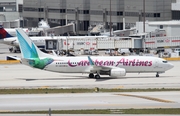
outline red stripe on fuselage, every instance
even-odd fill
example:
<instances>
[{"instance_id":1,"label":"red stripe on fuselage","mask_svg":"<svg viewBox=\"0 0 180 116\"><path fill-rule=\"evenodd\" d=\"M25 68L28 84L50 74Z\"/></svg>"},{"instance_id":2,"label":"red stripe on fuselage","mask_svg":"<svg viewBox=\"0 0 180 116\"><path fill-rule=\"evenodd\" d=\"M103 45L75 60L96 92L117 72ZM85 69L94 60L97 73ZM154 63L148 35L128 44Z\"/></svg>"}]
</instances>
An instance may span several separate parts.
<instances>
[{"instance_id":1,"label":"red stripe on fuselage","mask_svg":"<svg viewBox=\"0 0 180 116\"><path fill-rule=\"evenodd\" d=\"M172 42L180 42L180 40L172 40Z\"/></svg>"}]
</instances>

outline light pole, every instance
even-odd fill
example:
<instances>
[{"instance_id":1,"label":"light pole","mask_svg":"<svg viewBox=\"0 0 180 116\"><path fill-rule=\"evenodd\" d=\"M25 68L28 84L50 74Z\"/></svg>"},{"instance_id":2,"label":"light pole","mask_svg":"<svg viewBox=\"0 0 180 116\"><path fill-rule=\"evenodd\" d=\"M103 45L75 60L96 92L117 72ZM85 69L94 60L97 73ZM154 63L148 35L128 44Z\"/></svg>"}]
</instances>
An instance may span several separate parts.
<instances>
[{"instance_id":1,"label":"light pole","mask_svg":"<svg viewBox=\"0 0 180 116\"><path fill-rule=\"evenodd\" d=\"M111 27L112 29L111 17L111 0L110 1L110 38L111 36L111 29L112 31Z\"/></svg>"},{"instance_id":2,"label":"light pole","mask_svg":"<svg viewBox=\"0 0 180 116\"><path fill-rule=\"evenodd\" d=\"M143 0L143 31L145 34L145 0Z\"/></svg>"},{"instance_id":3,"label":"light pole","mask_svg":"<svg viewBox=\"0 0 180 116\"><path fill-rule=\"evenodd\" d=\"M79 33L79 15L78 10L79 12L79 7L76 7L75 10L75 18L76 30L76 35L80 34Z\"/></svg>"},{"instance_id":4,"label":"light pole","mask_svg":"<svg viewBox=\"0 0 180 116\"><path fill-rule=\"evenodd\" d=\"M146 17L145 12L145 0L143 0L143 32L145 33L145 15ZM143 48L143 52L145 49L145 39L146 35L144 34L144 37L142 38Z\"/></svg>"},{"instance_id":5,"label":"light pole","mask_svg":"<svg viewBox=\"0 0 180 116\"><path fill-rule=\"evenodd\" d=\"M68 23L68 14L66 14L66 26Z\"/></svg>"}]
</instances>

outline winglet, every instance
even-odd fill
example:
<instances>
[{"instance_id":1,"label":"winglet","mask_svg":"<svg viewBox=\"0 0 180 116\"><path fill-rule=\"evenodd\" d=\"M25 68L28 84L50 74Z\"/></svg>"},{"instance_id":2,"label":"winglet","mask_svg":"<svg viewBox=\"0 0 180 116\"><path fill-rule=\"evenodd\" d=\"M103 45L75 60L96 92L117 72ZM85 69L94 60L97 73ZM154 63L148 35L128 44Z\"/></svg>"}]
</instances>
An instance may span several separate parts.
<instances>
[{"instance_id":1,"label":"winglet","mask_svg":"<svg viewBox=\"0 0 180 116\"><path fill-rule=\"evenodd\" d=\"M94 66L95 64L91 58L90 57L89 55L88 58L88 59L91 66Z\"/></svg>"}]
</instances>

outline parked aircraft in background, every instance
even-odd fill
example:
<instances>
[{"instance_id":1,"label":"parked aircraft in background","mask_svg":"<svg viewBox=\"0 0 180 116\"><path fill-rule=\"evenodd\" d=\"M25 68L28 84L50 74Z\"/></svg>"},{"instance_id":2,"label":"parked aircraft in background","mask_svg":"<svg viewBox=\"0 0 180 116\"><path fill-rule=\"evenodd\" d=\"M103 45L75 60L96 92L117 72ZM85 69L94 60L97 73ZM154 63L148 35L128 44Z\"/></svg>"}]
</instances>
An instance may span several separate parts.
<instances>
[{"instance_id":1,"label":"parked aircraft in background","mask_svg":"<svg viewBox=\"0 0 180 116\"><path fill-rule=\"evenodd\" d=\"M11 48L9 49L14 49L15 53L18 49L19 50L17 46L14 44L15 38L14 38L16 35L16 29L14 28L6 28L6 29L2 27L4 26L0 25L0 42L5 44L8 42L5 43L5 39L4 41L5 37L7 39L8 37L11 41L12 42L7 44L9 45L12 44L10 45L15 47ZM24 28L23 30L28 34L28 29Z\"/></svg>"},{"instance_id":2,"label":"parked aircraft in background","mask_svg":"<svg viewBox=\"0 0 180 116\"><path fill-rule=\"evenodd\" d=\"M64 36L37 36L39 37L33 36L35 37L30 37L37 47L41 49L42 50L46 49L45 48L45 40L49 39L58 40L56 39L61 39L66 40L68 38L73 39L75 39L79 38L77 39L83 38L81 39L88 37L89 39L92 38L97 38L97 36L68 36L70 37ZM2 37L1 39L1 43L2 43L12 46L12 47L8 49L12 52L16 52L20 50L19 47L19 43L17 37L14 37L10 35L7 31L2 28L4 27L0 28L3 32L4 33L0 33L0 37ZM104 38L107 36L98 36L98 38Z\"/></svg>"},{"instance_id":3,"label":"parked aircraft in background","mask_svg":"<svg viewBox=\"0 0 180 116\"><path fill-rule=\"evenodd\" d=\"M90 57L91 56L83 57L59 57L48 54L41 52L33 42L26 34L22 29L17 29L17 35L19 43L22 56L21 61L23 64L36 68L49 71L63 73L89 73L89 78L94 78L99 79L101 74L102 75L108 75L111 77L121 77L126 75L126 73L156 73L156 77L159 77L159 73L163 73L168 70L172 68L173 68L173 64L172 64L165 60L160 58L155 57L143 56L105 56L107 57L102 56Z\"/></svg>"},{"instance_id":4,"label":"parked aircraft in background","mask_svg":"<svg viewBox=\"0 0 180 116\"><path fill-rule=\"evenodd\" d=\"M16 28L3 28L2 24L1 26L0 24L0 39L12 37L15 37L16 35ZM50 27L48 23L46 21L42 20L38 23L38 28L34 28L37 30L49 29ZM27 33L25 34L29 34L30 31L32 31L27 28L23 28L23 30ZM33 27L32 29L34 29Z\"/></svg>"},{"instance_id":5,"label":"parked aircraft in background","mask_svg":"<svg viewBox=\"0 0 180 116\"><path fill-rule=\"evenodd\" d=\"M1 26L0 24L0 39L8 38L11 37L15 37L16 35L16 28L3 28L2 24ZM28 34L29 31L28 28L23 28L24 31Z\"/></svg>"},{"instance_id":6,"label":"parked aircraft in background","mask_svg":"<svg viewBox=\"0 0 180 116\"><path fill-rule=\"evenodd\" d=\"M11 34L8 33L12 31L6 32L8 31L1 26L3 25L0 25L0 38L1 40L5 38L12 37L15 35L13 33L13 36L11 32ZM14 32L16 36L16 30L14 28Z\"/></svg>"}]
</instances>

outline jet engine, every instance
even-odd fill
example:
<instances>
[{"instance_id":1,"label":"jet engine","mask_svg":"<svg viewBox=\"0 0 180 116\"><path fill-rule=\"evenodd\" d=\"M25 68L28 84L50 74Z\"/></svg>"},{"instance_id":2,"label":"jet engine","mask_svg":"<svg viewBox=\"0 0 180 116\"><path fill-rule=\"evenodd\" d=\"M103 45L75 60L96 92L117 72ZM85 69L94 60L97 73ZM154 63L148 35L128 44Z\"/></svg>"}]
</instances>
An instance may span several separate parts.
<instances>
[{"instance_id":1,"label":"jet engine","mask_svg":"<svg viewBox=\"0 0 180 116\"><path fill-rule=\"evenodd\" d=\"M114 68L116 69L111 69L110 72L109 76L110 75L112 77L121 77L126 75L126 70L122 68Z\"/></svg>"}]
</instances>

